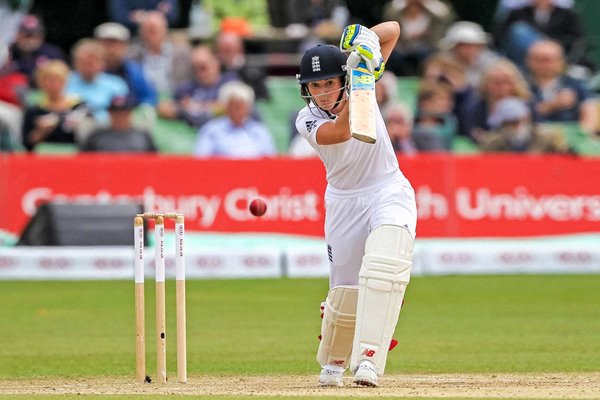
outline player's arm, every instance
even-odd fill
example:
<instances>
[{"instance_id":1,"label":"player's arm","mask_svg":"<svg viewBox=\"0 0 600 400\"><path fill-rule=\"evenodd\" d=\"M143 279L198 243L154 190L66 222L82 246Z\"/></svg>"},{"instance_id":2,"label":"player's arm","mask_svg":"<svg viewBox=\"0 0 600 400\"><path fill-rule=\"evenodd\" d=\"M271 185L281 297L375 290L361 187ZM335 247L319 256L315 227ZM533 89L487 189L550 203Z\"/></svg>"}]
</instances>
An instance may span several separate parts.
<instances>
[{"instance_id":1,"label":"player's arm","mask_svg":"<svg viewBox=\"0 0 600 400\"><path fill-rule=\"evenodd\" d=\"M349 103L346 101L342 110L333 121L322 124L317 130L316 137L317 144L322 145L329 145L341 143L351 139L351 135L349 127Z\"/></svg>"},{"instance_id":2,"label":"player's arm","mask_svg":"<svg viewBox=\"0 0 600 400\"><path fill-rule=\"evenodd\" d=\"M370 29L378 35L380 44L382 57L386 63L400 36L400 25L395 21L387 21L374 26Z\"/></svg>"}]
</instances>

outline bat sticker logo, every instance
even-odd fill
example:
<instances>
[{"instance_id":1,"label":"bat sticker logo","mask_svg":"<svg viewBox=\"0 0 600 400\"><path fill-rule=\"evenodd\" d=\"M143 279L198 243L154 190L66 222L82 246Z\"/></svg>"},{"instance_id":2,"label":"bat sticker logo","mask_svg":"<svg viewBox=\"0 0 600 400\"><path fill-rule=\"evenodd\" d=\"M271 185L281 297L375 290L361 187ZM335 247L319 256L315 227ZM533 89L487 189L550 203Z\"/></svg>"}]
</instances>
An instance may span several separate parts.
<instances>
[{"instance_id":1,"label":"bat sticker logo","mask_svg":"<svg viewBox=\"0 0 600 400\"><path fill-rule=\"evenodd\" d=\"M352 90L371 90L375 83L374 76L369 73L367 73L357 70L353 70L352 79Z\"/></svg>"}]
</instances>

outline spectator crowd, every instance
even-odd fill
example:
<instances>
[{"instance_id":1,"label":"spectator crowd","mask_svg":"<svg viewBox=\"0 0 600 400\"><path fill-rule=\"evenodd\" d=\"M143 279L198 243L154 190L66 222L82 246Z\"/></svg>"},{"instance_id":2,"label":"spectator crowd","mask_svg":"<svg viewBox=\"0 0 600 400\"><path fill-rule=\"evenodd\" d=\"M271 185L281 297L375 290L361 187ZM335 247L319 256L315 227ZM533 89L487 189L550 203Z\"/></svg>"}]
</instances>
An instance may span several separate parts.
<instances>
[{"instance_id":1,"label":"spectator crowd","mask_svg":"<svg viewBox=\"0 0 600 400\"><path fill-rule=\"evenodd\" d=\"M0 0L0 151L33 152L40 143L67 143L84 152L158 152L154 130L157 120L184 123L195 136L192 153L199 157L257 158L285 153L302 158L315 155L291 127L286 151L277 148L274 134L257 107L257 102L280 103L293 100L274 97L267 87L271 64L277 62L265 49L261 63L250 61L248 47L256 37L293 40L297 55L316 42L335 43L346 24L394 20L400 22L402 33L376 91L395 151L409 155L427 151L452 152L460 139L483 152L569 153L573 151L566 134L574 130L596 141L600 125L599 108L595 93L588 83L598 73L589 52L589 37L572 0L497 0L493 24L487 28L473 21L462 20L450 0L379 0L372 14L357 14L360 2L336 0L253 0L248 2L197 0L106 0L105 18L83 13L79 23L68 24L58 19L55 8L69 8L66 2L14 1ZM398 93L399 79L417 80L413 103ZM56 43L47 39L50 32L63 39Z\"/></svg>"}]
</instances>

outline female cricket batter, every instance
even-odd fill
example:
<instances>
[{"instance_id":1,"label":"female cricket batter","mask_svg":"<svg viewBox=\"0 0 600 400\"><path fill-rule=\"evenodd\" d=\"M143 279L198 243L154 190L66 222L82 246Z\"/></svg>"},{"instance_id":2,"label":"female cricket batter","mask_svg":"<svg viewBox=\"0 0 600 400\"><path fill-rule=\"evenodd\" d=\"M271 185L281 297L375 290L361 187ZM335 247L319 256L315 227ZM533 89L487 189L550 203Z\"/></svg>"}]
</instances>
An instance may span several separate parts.
<instances>
[{"instance_id":1,"label":"female cricket batter","mask_svg":"<svg viewBox=\"0 0 600 400\"><path fill-rule=\"evenodd\" d=\"M302 58L298 78L302 97L308 105L300 111L296 121L297 129L318 153L326 168L327 187L325 195L325 235L330 263L330 289L325 303L321 332L322 338L316 358L322 367L319 382L321 386L343 386L343 373L348 366L354 375L353 383L363 386L378 386L378 377L384 373L387 354L398 318L406 286L409 281L417 219L414 191L400 169L380 111L376 105L376 143L370 144L352 138L349 126L349 106L346 82L347 71L363 62L376 79L384 72L385 64L400 34L400 28L397 22L384 22L370 29L360 25L351 25L345 28L339 47L327 45L319 45L306 51Z\"/></svg>"}]
</instances>

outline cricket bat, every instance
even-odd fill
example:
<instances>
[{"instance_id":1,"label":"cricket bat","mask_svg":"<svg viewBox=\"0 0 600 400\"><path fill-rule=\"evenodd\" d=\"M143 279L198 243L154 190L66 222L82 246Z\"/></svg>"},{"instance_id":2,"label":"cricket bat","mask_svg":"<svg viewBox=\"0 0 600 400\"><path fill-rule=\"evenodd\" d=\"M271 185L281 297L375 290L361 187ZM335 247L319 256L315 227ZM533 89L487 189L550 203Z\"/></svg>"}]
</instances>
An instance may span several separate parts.
<instances>
[{"instance_id":1,"label":"cricket bat","mask_svg":"<svg viewBox=\"0 0 600 400\"><path fill-rule=\"evenodd\" d=\"M358 67L350 71L349 117L350 130L351 134L355 139L372 144L376 142L376 133L375 110L376 105L375 88L375 78L366 68L363 62Z\"/></svg>"}]
</instances>

